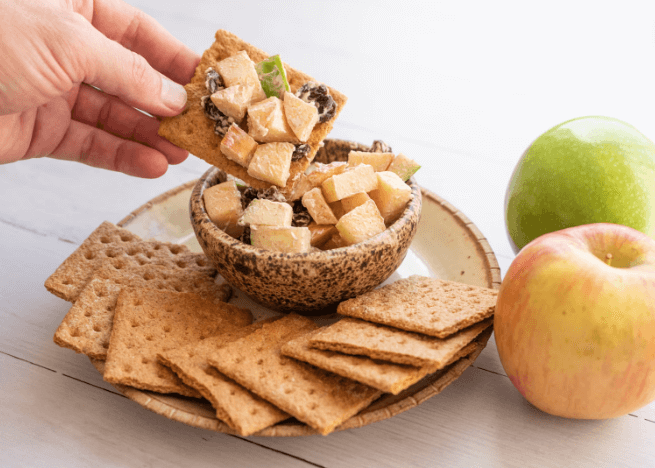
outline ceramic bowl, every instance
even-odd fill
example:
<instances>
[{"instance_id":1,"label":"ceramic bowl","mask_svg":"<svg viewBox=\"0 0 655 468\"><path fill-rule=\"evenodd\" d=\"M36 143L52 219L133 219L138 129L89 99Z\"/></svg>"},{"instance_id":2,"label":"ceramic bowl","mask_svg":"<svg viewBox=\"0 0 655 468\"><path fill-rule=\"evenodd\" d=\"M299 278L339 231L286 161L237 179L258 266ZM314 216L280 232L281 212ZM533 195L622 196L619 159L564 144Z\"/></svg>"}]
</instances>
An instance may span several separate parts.
<instances>
[{"instance_id":1,"label":"ceramic bowl","mask_svg":"<svg viewBox=\"0 0 655 468\"><path fill-rule=\"evenodd\" d=\"M235 239L225 233L210 220L204 206L203 197L204 190L216 184L223 175L219 168L211 168L197 182L192 192L190 203L191 223L200 246L226 281L266 307L281 312L293 312L305 315L317 315L333 312L336 304L374 289L392 274L402 262L416 232L420 217L422 200L420 188L413 177L408 182L412 190L412 198L398 220L383 232L361 243L331 250L288 254L258 248ZM350 150L367 151L368 146L340 140L327 140L316 156L317 161L327 163L337 160L346 160Z\"/></svg>"}]
</instances>

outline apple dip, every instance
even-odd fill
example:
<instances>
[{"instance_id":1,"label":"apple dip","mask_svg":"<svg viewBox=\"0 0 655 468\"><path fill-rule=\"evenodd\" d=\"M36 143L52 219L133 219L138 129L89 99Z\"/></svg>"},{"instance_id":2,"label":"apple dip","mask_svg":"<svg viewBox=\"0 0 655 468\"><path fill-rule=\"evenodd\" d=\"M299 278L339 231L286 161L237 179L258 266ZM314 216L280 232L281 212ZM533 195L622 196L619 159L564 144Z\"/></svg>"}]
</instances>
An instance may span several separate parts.
<instances>
[{"instance_id":1,"label":"apple dip","mask_svg":"<svg viewBox=\"0 0 655 468\"><path fill-rule=\"evenodd\" d=\"M350 151L347 161L335 161L328 164L314 162L300 178L288 200L275 185L267 189L255 189L228 175L224 175L217 184L205 190L203 198L209 218L221 229L234 238L257 247L280 252L299 253L343 247L364 241L382 232L397 220L411 199L411 188L406 182L421 166L401 153L395 154L383 142L378 142L386 151L377 151L380 147L373 146L370 152Z\"/></svg>"},{"instance_id":2,"label":"apple dip","mask_svg":"<svg viewBox=\"0 0 655 468\"><path fill-rule=\"evenodd\" d=\"M337 103L326 85L310 80L294 83L295 93L291 91L284 64L277 54L255 63L244 49L208 65L204 72L204 94L198 101L205 117L212 122L214 134L220 138L219 150L224 157L247 172L247 181L232 172L218 184L207 189L204 194L204 203L210 219L230 236L257 247L282 252L297 253L320 249L331 249L359 243L382 232L400 216L411 197L411 189L406 182L420 166L402 154L394 154L386 144L379 142L369 152L351 151L347 162L311 163L315 152L309 142L316 126L333 120L337 113ZM306 169L292 178L292 163L307 159ZM264 182L265 186L253 187L253 182Z\"/></svg>"}]
</instances>

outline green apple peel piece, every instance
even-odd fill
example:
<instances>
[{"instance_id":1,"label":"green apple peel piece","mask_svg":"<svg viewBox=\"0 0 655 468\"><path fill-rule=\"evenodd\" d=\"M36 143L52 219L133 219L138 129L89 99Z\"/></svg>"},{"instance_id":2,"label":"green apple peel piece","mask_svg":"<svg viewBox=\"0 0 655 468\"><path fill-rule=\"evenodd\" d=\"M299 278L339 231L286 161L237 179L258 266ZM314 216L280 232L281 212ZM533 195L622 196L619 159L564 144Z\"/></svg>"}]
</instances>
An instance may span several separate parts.
<instances>
[{"instance_id":1,"label":"green apple peel piece","mask_svg":"<svg viewBox=\"0 0 655 468\"><path fill-rule=\"evenodd\" d=\"M407 181L410 177L419 170L421 166L413 160L401 153L398 153L391 162L386 170L392 172L396 173L403 181Z\"/></svg>"},{"instance_id":2,"label":"green apple peel piece","mask_svg":"<svg viewBox=\"0 0 655 468\"><path fill-rule=\"evenodd\" d=\"M290 89L282 61L278 55L275 55L264 60L256 64L255 68L262 87L267 97L275 96L281 99L283 98L285 91L290 91Z\"/></svg>"}]
</instances>

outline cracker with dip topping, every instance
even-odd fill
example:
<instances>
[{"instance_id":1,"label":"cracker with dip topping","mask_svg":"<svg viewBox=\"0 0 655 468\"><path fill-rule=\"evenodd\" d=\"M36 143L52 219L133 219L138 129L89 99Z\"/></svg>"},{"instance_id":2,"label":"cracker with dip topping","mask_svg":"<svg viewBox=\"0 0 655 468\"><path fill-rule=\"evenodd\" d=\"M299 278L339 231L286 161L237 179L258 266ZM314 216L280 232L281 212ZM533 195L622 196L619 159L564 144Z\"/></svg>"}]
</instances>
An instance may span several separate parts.
<instances>
[{"instance_id":1,"label":"cracker with dip topping","mask_svg":"<svg viewBox=\"0 0 655 468\"><path fill-rule=\"evenodd\" d=\"M337 312L344 315L386 325L408 331L412 331L440 338L444 338L458 331L492 316L495 309L497 290L415 275L413 275L339 304Z\"/></svg>"},{"instance_id":2,"label":"cracker with dip topping","mask_svg":"<svg viewBox=\"0 0 655 468\"><path fill-rule=\"evenodd\" d=\"M104 372L104 379L109 382L164 393L175 393L196 397L202 396L198 391L185 385L171 369L158 362L157 355L191 342L198 341L252 324L252 315L249 310L204 298L196 294L156 290L127 288L122 290L117 299L116 308Z\"/></svg>"},{"instance_id":3,"label":"cracker with dip topping","mask_svg":"<svg viewBox=\"0 0 655 468\"><path fill-rule=\"evenodd\" d=\"M258 189L271 187L272 183L255 178L248 174L247 168L227 158L220 150L222 138L214 132L214 122L206 116L201 102L202 98L209 94L205 82L207 69L216 66L217 62L245 51L253 62L257 63L267 58L268 54L240 39L232 33L219 29L215 35L215 41L211 47L205 51L190 83L185 86L188 97L187 105L184 111L178 116L163 119L158 133L176 145L185 149L209 163L242 180L250 186ZM285 186L280 188L283 195L289 196L296 181L305 171L315 156L323 140L331 130L336 119L346 102L347 97L333 88L327 87L336 105L336 112L329 120L315 125L306 143L310 149L307 156L291 162L290 173ZM284 64L290 92L295 93L307 82L317 82L313 78L302 72ZM241 123L242 129L247 130L244 119Z\"/></svg>"},{"instance_id":4,"label":"cracker with dip topping","mask_svg":"<svg viewBox=\"0 0 655 468\"><path fill-rule=\"evenodd\" d=\"M201 294L215 302L226 302L231 296L232 290L227 284L217 285L214 276L192 270L174 269L159 265L133 265L121 257L105 259L94 273L91 280L84 288L56 331L54 337L55 343L96 359L105 359L109 343L117 298L123 287L140 287L182 292L193 292Z\"/></svg>"}]
</instances>

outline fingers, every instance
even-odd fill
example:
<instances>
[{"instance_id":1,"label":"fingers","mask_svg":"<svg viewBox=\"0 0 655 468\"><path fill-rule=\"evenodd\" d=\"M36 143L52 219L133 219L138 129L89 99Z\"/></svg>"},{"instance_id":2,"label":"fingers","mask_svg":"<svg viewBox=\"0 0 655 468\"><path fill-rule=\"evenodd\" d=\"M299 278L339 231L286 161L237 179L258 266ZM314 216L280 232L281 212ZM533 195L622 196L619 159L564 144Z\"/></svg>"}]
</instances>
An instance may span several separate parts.
<instances>
[{"instance_id":1,"label":"fingers","mask_svg":"<svg viewBox=\"0 0 655 468\"><path fill-rule=\"evenodd\" d=\"M174 145L158 135L159 122L155 119L142 113L127 105L117 98L107 95L93 88L83 85L79 90L77 101L72 111L72 119L98 128L119 137L144 144L162 153L166 158L169 164L178 164L184 161L188 155L186 151Z\"/></svg>"},{"instance_id":2,"label":"fingers","mask_svg":"<svg viewBox=\"0 0 655 468\"><path fill-rule=\"evenodd\" d=\"M95 0L92 23L98 30L108 37L145 58L153 68L180 84L185 84L189 82L200 59L198 55L167 31L154 19L136 8L120 0Z\"/></svg>"},{"instance_id":3,"label":"fingers","mask_svg":"<svg viewBox=\"0 0 655 468\"><path fill-rule=\"evenodd\" d=\"M66 133L57 147L49 156L55 158L76 161L95 167L122 172L128 175L145 178L157 178L165 173L168 165L166 157L156 150L128 140L124 140L91 126L72 120Z\"/></svg>"},{"instance_id":4,"label":"fingers","mask_svg":"<svg viewBox=\"0 0 655 468\"><path fill-rule=\"evenodd\" d=\"M177 115L184 107L187 98L185 89L180 85L167 78L151 67L145 58L125 48L113 40L109 39L87 22L81 22L77 37L83 38L84 43L79 44L79 57L76 62L81 69L78 73L80 80L101 89L106 93L117 96L131 106L141 109L155 115L168 116Z\"/></svg>"}]
</instances>

